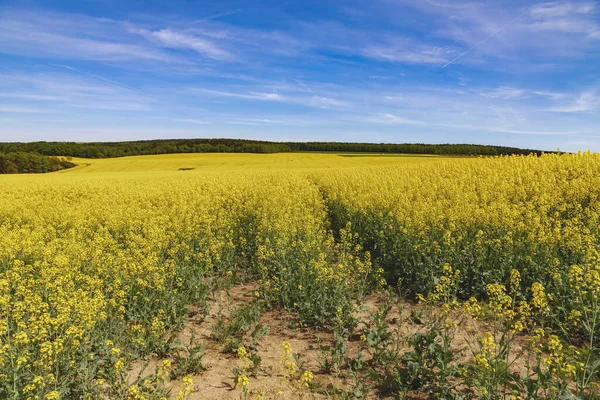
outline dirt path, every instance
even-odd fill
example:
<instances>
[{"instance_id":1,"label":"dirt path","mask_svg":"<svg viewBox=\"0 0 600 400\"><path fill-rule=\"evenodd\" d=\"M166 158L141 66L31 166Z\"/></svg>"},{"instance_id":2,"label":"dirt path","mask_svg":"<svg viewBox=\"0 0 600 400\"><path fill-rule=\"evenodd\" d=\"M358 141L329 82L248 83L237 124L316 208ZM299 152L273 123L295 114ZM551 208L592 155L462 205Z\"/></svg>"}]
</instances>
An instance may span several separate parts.
<instances>
[{"instance_id":1,"label":"dirt path","mask_svg":"<svg viewBox=\"0 0 600 400\"><path fill-rule=\"evenodd\" d=\"M268 310L260 315L259 324L268 328L268 332L257 341L254 351L261 361L254 375L250 375L247 399L320 399L333 398L334 388L344 386L343 378L321 372L324 353L320 347L333 344L333 333L306 328L295 328L292 316L280 310ZM225 400L244 399L240 385L234 387L235 381L233 369L240 367L240 361L235 353L226 349L226 342L215 340L215 326L220 320L229 321L235 319L235 311L254 302L253 292L257 288L253 282L214 293L209 303L210 310L207 315L194 314L177 337L182 344L188 344L193 335L194 343L202 343L205 348L202 363L206 370L193 376L193 392L188 399ZM409 338L424 327L412 318L412 311L417 313L424 307L402 301L391 309L386 319L390 329L396 337ZM381 295L372 295L365 300L357 314L360 321L356 335L348 340L346 357L354 358L361 349L359 336L370 316L377 311L382 299ZM472 357L468 343L473 344L473 331L469 333L466 326L457 329L451 346L458 361L466 361ZM284 341L290 344L294 353L299 355L298 369L294 380L283 379L283 368L280 364L281 346ZM306 388L300 390L299 377L305 371L311 371L319 393L312 392ZM168 382L166 386L170 391L170 398L175 398L183 386L182 378ZM481 322L470 321L468 329L484 332L486 328ZM252 343L251 334L247 333L241 338L244 344ZM381 399L392 398L370 393L367 399ZM160 360L153 360L146 371L153 370ZM362 352L364 361L368 362L371 357L367 352ZM139 373L139 366L131 371L131 377ZM521 369L523 360L516 362L516 369ZM456 314L457 319L463 316Z\"/></svg>"}]
</instances>

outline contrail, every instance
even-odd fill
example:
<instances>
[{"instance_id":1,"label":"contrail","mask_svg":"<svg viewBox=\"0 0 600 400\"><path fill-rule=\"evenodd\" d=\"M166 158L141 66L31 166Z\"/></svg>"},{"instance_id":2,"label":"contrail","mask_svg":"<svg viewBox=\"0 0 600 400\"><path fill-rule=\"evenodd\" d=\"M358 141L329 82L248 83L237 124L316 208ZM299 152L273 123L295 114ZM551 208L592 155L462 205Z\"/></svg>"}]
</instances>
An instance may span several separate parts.
<instances>
[{"instance_id":1,"label":"contrail","mask_svg":"<svg viewBox=\"0 0 600 400\"><path fill-rule=\"evenodd\" d=\"M464 56L480 45L501 32L506 28L517 20L530 10L532 8L528 8L508 22L500 28L474 45L464 52L459 55L455 58L444 65L442 68L445 68ZM540 4L541 2L536 4Z\"/></svg>"},{"instance_id":2,"label":"contrail","mask_svg":"<svg viewBox=\"0 0 600 400\"><path fill-rule=\"evenodd\" d=\"M226 16L231 15L238 13L242 11L242 9L237 9L235 10L234 10L227 12L216 14L202 18L193 22L194 24L197 23Z\"/></svg>"},{"instance_id":3,"label":"contrail","mask_svg":"<svg viewBox=\"0 0 600 400\"><path fill-rule=\"evenodd\" d=\"M302 82L300 80L296 79L293 80L295 81L309 92L314 95L314 92L307 86Z\"/></svg>"},{"instance_id":4,"label":"contrail","mask_svg":"<svg viewBox=\"0 0 600 400\"><path fill-rule=\"evenodd\" d=\"M59 64L52 64L75 72L91 77L91 78L105 82L117 87L141 93L138 89L103 77L99 75L80 70L76 68L67 65Z\"/></svg>"},{"instance_id":5,"label":"contrail","mask_svg":"<svg viewBox=\"0 0 600 400\"><path fill-rule=\"evenodd\" d=\"M427 3L434 6L442 8L464 9L470 6L468 4L458 5L454 5L442 4L436 3L430 0L426 0Z\"/></svg>"}]
</instances>

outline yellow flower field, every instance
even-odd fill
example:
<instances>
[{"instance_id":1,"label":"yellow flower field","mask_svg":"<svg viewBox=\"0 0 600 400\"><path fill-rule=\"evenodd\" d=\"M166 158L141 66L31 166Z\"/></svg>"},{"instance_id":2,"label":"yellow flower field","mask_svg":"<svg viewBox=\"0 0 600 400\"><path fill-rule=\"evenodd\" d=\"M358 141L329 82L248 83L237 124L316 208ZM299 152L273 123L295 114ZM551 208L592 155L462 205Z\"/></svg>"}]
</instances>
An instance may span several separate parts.
<instances>
[{"instance_id":1,"label":"yellow flower field","mask_svg":"<svg viewBox=\"0 0 600 400\"><path fill-rule=\"evenodd\" d=\"M107 159L72 159L79 167L61 172L71 174L77 172L91 173L120 172L142 172L175 171L181 168L202 171L223 171L229 169L294 170L369 166L426 163L448 159L447 157L432 155L418 155L351 153L344 154L316 153L232 154L207 153L203 154L174 154L126 157Z\"/></svg>"},{"instance_id":2,"label":"yellow flower field","mask_svg":"<svg viewBox=\"0 0 600 400\"><path fill-rule=\"evenodd\" d=\"M220 289L242 282L256 282L255 302L268 309L286 309L303 326L335 331L336 337L348 339L357 328L356 311L368 294L392 288L409 300L419 299L444 315L437 344L454 329L457 309L485 321L489 329L475 338L474 361L448 374L446 384L462 378L474 397L495 398L511 395L527 398L558 398L568 391L583 397L595 397L599 363L597 337L600 332L600 155L586 153L535 157L460 158L285 153L269 155L223 154L146 156L96 160L75 160L79 167L46 175L0 176L0 399L162 398L172 366L165 364L150 377L132 383L126 372L133 362L150 357L169 359L174 353L169 337L184 325L191 305L200 313L206 310L208 297ZM512 352L509 340L524 336L538 339L539 368L528 379L514 377L503 357ZM382 375L393 362L376 363L387 343L365 331L364 345L381 350L372 362L373 370ZM437 382L431 392L458 399L458 388ZM312 372L294 370L304 391L314 385ZM249 363L237 375L246 396ZM186 376L180 398L191 395L191 378ZM397 385L415 386L414 375L407 381L400 373ZM437 378L420 371L419 382ZM449 362L434 367L438 372L455 364ZM375 316L372 324L385 324Z\"/></svg>"}]
</instances>

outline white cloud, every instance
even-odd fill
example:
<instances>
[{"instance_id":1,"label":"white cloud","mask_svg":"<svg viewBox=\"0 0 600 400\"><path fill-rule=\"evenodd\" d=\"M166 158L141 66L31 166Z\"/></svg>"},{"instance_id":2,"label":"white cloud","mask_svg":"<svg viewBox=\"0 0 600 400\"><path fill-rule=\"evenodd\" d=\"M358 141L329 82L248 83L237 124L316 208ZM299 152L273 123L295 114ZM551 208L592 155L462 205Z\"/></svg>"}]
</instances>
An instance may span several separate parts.
<instances>
[{"instance_id":1,"label":"white cloud","mask_svg":"<svg viewBox=\"0 0 600 400\"><path fill-rule=\"evenodd\" d=\"M187 123L203 125L210 124L210 122L202 120L197 119L185 118L174 118L173 121L179 122L183 122Z\"/></svg>"},{"instance_id":2,"label":"white cloud","mask_svg":"<svg viewBox=\"0 0 600 400\"><path fill-rule=\"evenodd\" d=\"M565 97L566 95L563 93L552 92L544 91L535 91L531 93L541 96L546 97L553 100L557 100Z\"/></svg>"},{"instance_id":3,"label":"white cloud","mask_svg":"<svg viewBox=\"0 0 600 400\"><path fill-rule=\"evenodd\" d=\"M570 34L579 34L584 35L592 39L600 39L600 26L597 24L591 21L581 19L569 18L564 18L562 19L557 19L537 21L530 24L529 28L536 31L552 31Z\"/></svg>"},{"instance_id":4,"label":"white cloud","mask_svg":"<svg viewBox=\"0 0 600 400\"><path fill-rule=\"evenodd\" d=\"M478 94L484 97L495 99L514 99L521 98L525 96L526 92L525 90L511 87L503 86L490 90L481 90L477 91Z\"/></svg>"},{"instance_id":5,"label":"white cloud","mask_svg":"<svg viewBox=\"0 0 600 400\"><path fill-rule=\"evenodd\" d=\"M387 61L404 63L425 64L441 64L447 62L449 58L455 52L447 47L440 47L417 44L404 44L393 46L370 45L362 49L362 54L367 57Z\"/></svg>"},{"instance_id":6,"label":"white cloud","mask_svg":"<svg viewBox=\"0 0 600 400\"><path fill-rule=\"evenodd\" d=\"M41 101L68 101L68 97L52 95L38 94L31 94L15 92L6 92L4 93L0 93L0 97L16 99L30 100Z\"/></svg>"},{"instance_id":7,"label":"white cloud","mask_svg":"<svg viewBox=\"0 0 600 400\"><path fill-rule=\"evenodd\" d=\"M279 120L275 120L267 118L236 118L226 121L227 123L236 124L261 125L265 125L278 124L285 123L285 121Z\"/></svg>"},{"instance_id":8,"label":"white cloud","mask_svg":"<svg viewBox=\"0 0 600 400\"><path fill-rule=\"evenodd\" d=\"M409 5L428 17L433 28L428 32L435 34L438 38L454 42L455 46L462 45L464 56L460 56L460 63L474 65L492 65L495 69L506 68L506 64L498 64L499 59L507 63L519 63L524 64L532 69L545 67L545 63L564 64L575 58L586 57L594 47L594 41L600 38L600 30L597 7L592 1L560 1L523 5L518 2L457 0L453 3L437 1L434 7L430 1L416 0L381 0L388 6L391 17L404 11L400 6Z\"/></svg>"},{"instance_id":9,"label":"white cloud","mask_svg":"<svg viewBox=\"0 0 600 400\"><path fill-rule=\"evenodd\" d=\"M77 59L107 61L126 60L146 60L166 62L182 61L171 55L140 42L130 41L126 38L115 36L122 28L113 22L80 15L57 13L41 13L12 11L0 11L0 51L11 54L25 55L37 58L46 57L61 59Z\"/></svg>"},{"instance_id":10,"label":"white cloud","mask_svg":"<svg viewBox=\"0 0 600 400\"><path fill-rule=\"evenodd\" d=\"M564 136L577 135L577 131L565 131L543 130L508 128L500 127L493 125L487 125L483 124L479 125L457 124L437 123L433 123L434 126L446 127L465 130L486 131L499 133L503 133L523 135L544 136ZM531 146L538 148L541 146Z\"/></svg>"},{"instance_id":11,"label":"white cloud","mask_svg":"<svg viewBox=\"0 0 600 400\"><path fill-rule=\"evenodd\" d=\"M534 17L545 18L563 17L572 14L588 14L594 10L594 4L590 2L579 3L573 2L555 1L557 2L550 2L537 4L532 7L530 12Z\"/></svg>"},{"instance_id":12,"label":"white cloud","mask_svg":"<svg viewBox=\"0 0 600 400\"><path fill-rule=\"evenodd\" d=\"M551 100L558 100L567 96L563 93L545 91L531 90L506 86L500 86L493 89L477 89L473 91L483 97L494 99L510 100L530 98L534 97L545 98Z\"/></svg>"},{"instance_id":13,"label":"white cloud","mask_svg":"<svg viewBox=\"0 0 600 400\"><path fill-rule=\"evenodd\" d=\"M380 119L376 119L382 123L396 124L403 125L424 125L426 122L406 118L395 115L390 113L380 114Z\"/></svg>"},{"instance_id":14,"label":"white cloud","mask_svg":"<svg viewBox=\"0 0 600 400\"><path fill-rule=\"evenodd\" d=\"M192 90L193 92L200 93L204 93L217 96L226 97L238 98L243 99L249 99L271 101L281 101L285 99L285 98L277 93L264 93L251 91L244 93L231 92L215 90L197 88Z\"/></svg>"},{"instance_id":15,"label":"white cloud","mask_svg":"<svg viewBox=\"0 0 600 400\"><path fill-rule=\"evenodd\" d=\"M142 111L151 109L154 100L140 92L129 89L115 82L106 80L101 77L93 78L79 73L69 72L53 73L48 72L44 73L0 73L0 89L5 90L0 93L0 97L12 98L16 101L59 102L62 111L77 109L115 110L130 111Z\"/></svg>"},{"instance_id":16,"label":"white cloud","mask_svg":"<svg viewBox=\"0 0 600 400\"><path fill-rule=\"evenodd\" d=\"M13 106L0 106L0 113L41 113L45 112L44 110L40 109L27 107Z\"/></svg>"},{"instance_id":17,"label":"white cloud","mask_svg":"<svg viewBox=\"0 0 600 400\"><path fill-rule=\"evenodd\" d=\"M557 106L548 108L547 111L570 113L586 112L595 110L600 108L600 98L595 90L590 90L580 94L579 97L572 102L568 104L561 106Z\"/></svg>"},{"instance_id":18,"label":"white cloud","mask_svg":"<svg viewBox=\"0 0 600 400\"><path fill-rule=\"evenodd\" d=\"M193 50L200 54L213 59L220 60L229 60L234 58L232 54L222 49L207 39L197 36L174 31L170 29L163 29L155 31L150 31L143 29L132 30L140 34L149 39L158 41L161 45L172 48L189 49Z\"/></svg>"},{"instance_id":19,"label":"white cloud","mask_svg":"<svg viewBox=\"0 0 600 400\"><path fill-rule=\"evenodd\" d=\"M323 97L319 96L313 96L312 99L314 105L322 108L339 107L345 107L349 105L347 102L341 101L334 98Z\"/></svg>"},{"instance_id":20,"label":"white cloud","mask_svg":"<svg viewBox=\"0 0 600 400\"><path fill-rule=\"evenodd\" d=\"M532 7L530 13L532 20L527 26L534 31L551 31L569 34L577 34L586 36L592 39L600 39L600 26L592 15L595 10L594 3L562 2L557 2L543 3Z\"/></svg>"},{"instance_id":21,"label":"white cloud","mask_svg":"<svg viewBox=\"0 0 600 400\"><path fill-rule=\"evenodd\" d=\"M350 104L344 101L334 98L315 95L301 96L288 94L284 95L274 92L260 92L250 90L246 92L235 92L196 88L191 90L193 93L206 94L215 96L236 98L250 100L254 100L274 102L281 102L300 105L310 107L314 107L326 109L333 108L344 108L350 106Z\"/></svg>"},{"instance_id":22,"label":"white cloud","mask_svg":"<svg viewBox=\"0 0 600 400\"><path fill-rule=\"evenodd\" d=\"M144 103L138 103L133 101L121 100L117 98L110 101L88 101L80 103L75 102L70 105L73 107L78 108L82 108L100 110L129 111L148 111L152 109L148 104Z\"/></svg>"}]
</instances>

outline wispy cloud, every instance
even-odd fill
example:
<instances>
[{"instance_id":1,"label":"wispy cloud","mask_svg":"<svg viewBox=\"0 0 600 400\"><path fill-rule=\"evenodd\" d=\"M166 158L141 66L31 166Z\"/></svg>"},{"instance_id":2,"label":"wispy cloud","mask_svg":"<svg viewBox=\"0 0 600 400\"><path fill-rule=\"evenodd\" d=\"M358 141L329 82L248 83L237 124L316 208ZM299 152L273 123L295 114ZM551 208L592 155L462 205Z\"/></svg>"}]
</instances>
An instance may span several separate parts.
<instances>
[{"instance_id":1,"label":"wispy cloud","mask_svg":"<svg viewBox=\"0 0 600 400\"><path fill-rule=\"evenodd\" d=\"M347 26L335 21L321 21L317 23L302 22L296 24L300 29L297 33L303 37L308 47L317 50L325 50L337 54L358 56L373 60L411 65L416 64L442 64L456 54L456 50L453 46L428 42L405 34L400 34L384 30L373 30ZM343 58L340 62L350 62Z\"/></svg>"},{"instance_id":2,"label":"wispy cloud","mask_svg":"<svg viewBox=\"0 0 600 400\"><path fill-rule=\"evenodd\" d=\"M405 125L424 125L426 122L414 120L407 118L388 113L379 115L380 119L378 121L382 123L396 124Z\"/></svg>"},{"instance_id":3,"label":"wispy cloud","mask_svg":"<svg viewBox=\"0 0 600 400\"><path fill-rule=\"evenodd\" d=\"M497 87L499 88L488 90L479 90L478 92L481 96L494 99L511 99L522 98L526 94L526 90L511 87L503 86Z\"/></svg>"},{"instance_id":4,"label":"wispy cloud","mask_svg":"<svg viewBox=\"0 0 600 400\"><path fill-rule=\"evenodd\" d=\"M127 111L148 111L152 109L152 107L145 103L124 100L100 101L96 100L94 101L90 101L79 103L74 103L70 106L77 108L82 108L98 110Z\"/></svg>"},{"instance_id":5,"label":"wispy cloud","mask_svg":"<svg viewBox=\"0 0 600 400\"><path fill-rule=\"evenodd\" d=\"M345 101L338 100L338 99L319 96L313 96L310 100L310 104L319 107L324 108L328 108L345 107L349 105L349 103Z\"/></svg>"},{"instance_id":6,"label":"wispy cloud","mask_svg":"<svg viewBox=\"0 0 600 400\"><path fill-rule=\"evenodd\" d=\"M0 113L40 113L47 112L46 110L35 108L26 107L10 106L0 106Z\"/></svg>"},{"instance_id":7,"label":"wispy cloud","mask_svg":"<svg viewBox=\"0 0 600 400\"><path fill-rule=\"evenodd\" d=\"M215 20L220 16L234 14L234 12L211 16L196 24L183 16L178 18L162 19L119 20L91 17L86 15L37 9L27 9L0 6L0 53L37 58L50 58L56 60L77 60L97 61L128 68L157 71L167 74L174 74L178 71L196 74L209 63L237 64L243 61L246 70L255 65L262 67L265 59L297 56L312 47L299 38L282 31L269 31L231 25Z\"/></svg>"},{"instance_id":8,"label":"wispy cloud","mask_svg":"<svg viewBox=\"0 0 600 400\"><path fill-rule=\"evenodd\" d=\"M533 91L534 94L540 96L546 97L553 100L558 100L565 97L565 93L561 93L545 91Z\"/></svg>"},{"instance_id":9,"label":"wispy cloud","mask_svg":"<svg viewBox=\"0 0 600 400\"><path fill-rule=\"evenodd\" d=\"M443 47L431 46L420 44L411 44L405 43L402 45L393 45L388 47L377 45L372 45L365 47L362 51L363 55L373 58L386 61L414 64L442 64L448 61L455 51L448 47Z\"/></svg>"},{"instance_id":10,"label":"wispy cloud","mask_svg":"<svg viewBox=\"0 0 600 400\"><path fill-rule=\"evenodd\" d=\"M595 5L591 2L577 2L556 1L552 2L539 3L530 8L532 16L540 18L551 18L562 17L574 14L582 14L586 15L591 13L595 9Z\"/></svg>"},{"instance_id":11,"label":"wispy cloud","mask_svg":"<svg viewBox=\"0 0 600 400\"><path fill-rule=\"evenodd\" d=\"M234 119L226 121L228 123L234 124L261 125L265 125L280 124L285 123L285 121L266 118L241 118L239 117Z\"/></svg>"},{"instance_id":12,"label":"wispy cloud","mask_svg":"<svg viewBox=\"0 0 600 400\"><path fill-rule=\"evenodd\" d=\"M264 93L251 91L243 93L231 92L198 88L196 88L191 91L197 93L202 93L216 96L225 97L237 98L242 99L261 100L268 101L284 101L286 98L277 93Z\"/></svg>"},{"instance_id":13,"label":"wispy cloud","mask_svg":"<svg viewBox=\"0 0 600 400\"><path fill-rule=\"evenodd\" d=\"M597 93L597 90L589 90L582 93L573 101L568 104L560 106L551 107L546 110L549 111L565 113L574 113L587 112L595 110L600 108L600 97Z\"/></svg>"},{"instance_id":14,"label":"wispy cloud","mask_svg":"<svg viewBox=\"0 0 600 400\"><path fill-rule=\"evenodd\" d=\"M224 50L205 38L198 36L174 31L166 28L155 31L151 31L144 29L136 29L131 31L138 33L147 38L158 43L163 46L171 48L190 49L200 54L216 60L230 60L234 58L232 54Z\"/></svg>"},{"instance_id":15,"label":"wispy cloud","mask_svg":"<svg viewBox=\"0 0 600 400\"><path fill-rule=\"evenodd\" d=\"M311 95L299 95L291 93L287 94L282 94L275 92L260 92L250 90L246 92L236 92L224 91L200 88L193 88L190 92L220 97L226 97L247 100L253 100L273 102L279 102L293 104L310 107L315 107L327 109L330 108L341 108L349 106L349 103L335 98L315 95L313 92Z\"/></svg>"},{"instance_id":16,"label":"wispy cloud","mask_svg":"<svg viewBox=\"0 0 600 400\"><path fill-rule=\"evenodd\" d=\"M237 9L229 11L215 14L193 21L194 24L206 22L206 21L232 15L242 12L242 9Z\"/></svg>"},{"instance_id":17,"label":"wispy cloud","mask_svg":"<svg viewBox=\"0 0 600 400\"><path fill-rule=\"evenodd\" d=\"M202 120L189 118L174 118L173 121L180 122L188 123L193 124L203 125L210 124L210 122Z\"/></svg>"},{"instance_id":18,"label":"wispy cloud","mask_svg":"<svg viewBox=\"0 0 600 400\"><path fill-rule=\"evenodd\" d=\"M138 111L149 110L155 101L150 97L120 85L113 81L100 80L102 77L91 78L85 75L62 72L30 73L0 73L0 97L9 98L14 102L21 101L34 101L55 110L68 108L73 109L87 109L129 111Z\"/></svg>"},{"instance_id":19,"label":"wispy cloud","mask_svg":"<svg viewBox=\"0 0 600 400\"><path fill-rule=\"evenodd\" d=\"M31 100L38 101L69 101L68 97L63 96L40 94L32 94L16 92L0 92L0 97L4 98L17 99Z\"/></svg>"},{"instance_id":20,"label":"wispy cloud","mask_svg":"<svg viewBox=\"0 0 600 400\"><path fill-rule=\"evenodd\" d=\"M183 62L177 57L146 44L118 34L123 32L123 28L117 23L107 20L93 18L82 15L46 12L42 13L14 10L0 10L0 52L38 57L49 57L59 59L75 59L109 61L126 60L143 60L167 62Z\"/></svg>"},{"instance_id":21,"label":"wispy cloud","mask_svg":"<svg viewBox=\"0 0 600 400\"><path fill-rule=\"evenodd\" d=\"M550 2L537 5L531 8L530 13L533 20L527 25L531 30L538 31L550 31L582 35L592 39L600 39L600 25L594 17L596 6L590 2L569 2L562 1L558 2Z\"/></svg>"},{"instance_id":22,"label":"wispy cloud","mask_svg":"<svg viewBox=\"0 0 600 400\"><path fill-rule=\"evenodd\" d=\"M502 133L531 136L578 136L578 132L571 130L558 131L554 130L539 130L511 128L505 128L492 125L487 125L483 124L479 125L459 124L452 124L441 123L437 124L433 124L442 127L448 127L457 129L481 131L485 131L498 133Z\"/></svg>"},{"instance_id":23,"label":"wispy cloud","mask_svg":"<svg viewBox=\"0 0 600 400\"><path fill-rule=\"evenodd\" d=\"M463 50L449 63L498 65L498 61L515 63L525 59L530 63L534 60L542 65L548 61L564 63L566 57L581 57L591 51L588 41L600 38L597 3L588 1L559 1L541 2L525 5L514 2L459 0L452 2L409 0L399 0L395 2L383 1L390 6L403 7L410 6L422 13L430 16L431 24L435 26L436 36L441 39L451 40L457 45L464 45Z\"/></svg>"}]
</instances>

